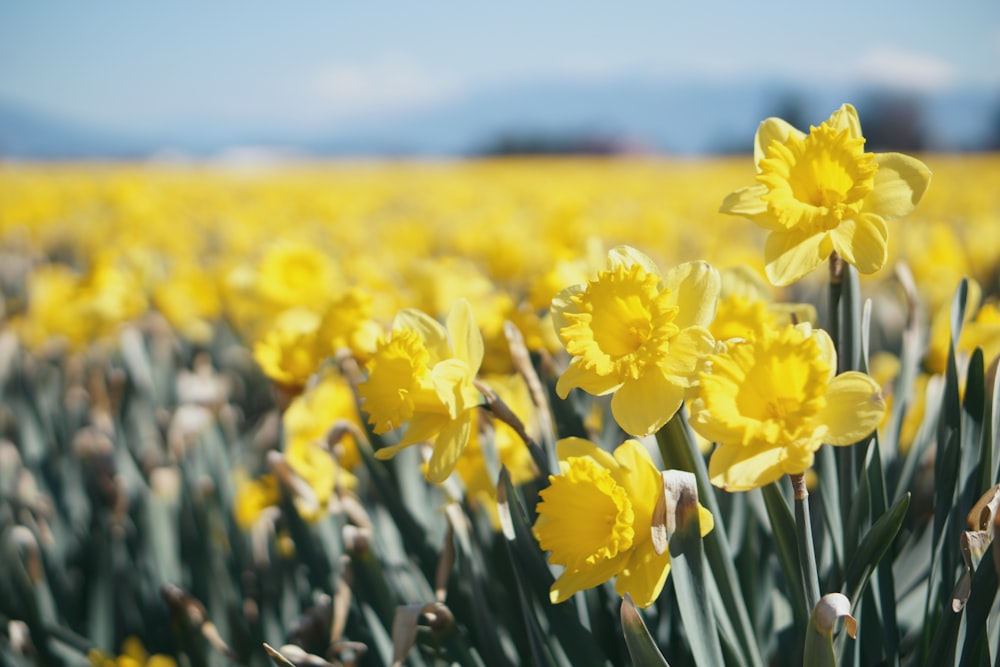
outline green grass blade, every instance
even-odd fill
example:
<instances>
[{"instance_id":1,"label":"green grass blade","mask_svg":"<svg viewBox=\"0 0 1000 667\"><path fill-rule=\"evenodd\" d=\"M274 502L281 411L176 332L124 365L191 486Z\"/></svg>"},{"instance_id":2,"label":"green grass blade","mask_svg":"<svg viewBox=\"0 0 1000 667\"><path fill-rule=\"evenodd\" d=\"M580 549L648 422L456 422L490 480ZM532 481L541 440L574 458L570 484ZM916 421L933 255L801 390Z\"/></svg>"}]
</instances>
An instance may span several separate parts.
<instances>
[{"instance_id":1,"label":"green grass blade","mask_svg":"<svg viewBox=\"0 0 1000 667\"><path fill-rule=\"evenodd\" d=\"M669 667L669 664L657 647L650 634L638 610L632 601L630 596L626 595L620 610L622 626L625 640L630 655L636 667Z\"/></svg>"}]
</instances>

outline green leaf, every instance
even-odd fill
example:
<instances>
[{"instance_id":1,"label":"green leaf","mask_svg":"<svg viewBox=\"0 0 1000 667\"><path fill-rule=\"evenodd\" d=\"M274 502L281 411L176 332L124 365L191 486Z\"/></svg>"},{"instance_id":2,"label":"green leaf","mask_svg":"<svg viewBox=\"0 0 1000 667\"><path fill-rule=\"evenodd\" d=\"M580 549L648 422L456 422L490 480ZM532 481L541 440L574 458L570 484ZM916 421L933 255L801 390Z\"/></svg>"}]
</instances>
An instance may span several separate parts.
<instances>
[{"instance_id":1,"label":"green leaf","mask_svg":"<svg viewBox=\"0 0 1000 667\"><path fill-rule=\"evenodd\" d=\"M629 653L636 667L669 667L669 664L658 649L643 621L641 615L633 603L630 595L626 594L621 606L620 612L624 636Z\"/></svg>"},{"instance_id":2,"label":"green leaf","mask_svg":"<svg viewBox=\"0 0 1000 667\"><path fill-rule=\"evenodd\" d=\"M808 628L806 633L803 660L802 664L811 667L836 667L838 663L834 645L834 633L837 620L844 617L848 634L852 637L856 634L857 623L850 613L851 603L843 594L833 593L825 596L819 601L812 611Z\"/></svg>"},{"instance_id":3,"label":"green leaf","mask_svg":"<svg viewBox=\"0 0 1000 667\"><path fill-rule=\"evenodd\" d=\"M785 581L789 589L790 599L795 624L801 635L806 629L809 616L806 605L806 594L800 573L797 537L794 518L779 485L775 482L762 488L763 495Z\"/></svg>"},{"instance_id":4,"label":"green leaf","mask_svg":"<svg viewBox=\"0 0 1000 667\"><path fill-rule=\"evenodd\" d=\"M707 667L722 666L724 661L706 579L705 560L702 543L696 485L693 474L688 474L690 485L681 489L676 506L676 530L669 539L669 549L671 561L671 575L683 626L696 664Z\"/></svg>"},{"instance_id":5,"label":"green leaf","mask_svg":"<svg viewBox=\"0 0 1000 667\"><path fill-rule=\"evenodd\" d=\"M846 569L843 589L856 607L867 584L872 572L887 552L903 524L909 506L910 496L906 494L875 522L861 541Z\"/></svg>"}]
</instances>

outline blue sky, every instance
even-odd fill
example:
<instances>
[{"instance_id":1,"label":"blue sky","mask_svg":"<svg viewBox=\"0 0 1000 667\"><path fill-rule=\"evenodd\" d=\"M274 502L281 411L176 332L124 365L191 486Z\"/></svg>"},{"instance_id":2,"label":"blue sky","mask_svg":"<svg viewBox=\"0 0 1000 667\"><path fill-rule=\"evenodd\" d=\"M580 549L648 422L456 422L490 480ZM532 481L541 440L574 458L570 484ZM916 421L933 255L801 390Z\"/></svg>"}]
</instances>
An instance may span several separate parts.
<instances>
[{"instance_id":1,"label":"blue sky","mask_svg":"<svg viewBox=\"0 0 1000 667\"><path fill-rule=\"evenodd\" d=\"M621 77L729 81L751 78L820 84L854 82L924 90L963 86L1000 86L1000 2L996 0L843 0L839 3L634 0L619 3L553 0L478 2L466 0L426 0L422 2L303 0L282 3L258 0L174 0L167 2L4 0L0 4L0 98L91 125L131 130L196 123L318 127L427 107L482 90L512 84L571 78L587 80Z\"/></svg>"}]
</instances>

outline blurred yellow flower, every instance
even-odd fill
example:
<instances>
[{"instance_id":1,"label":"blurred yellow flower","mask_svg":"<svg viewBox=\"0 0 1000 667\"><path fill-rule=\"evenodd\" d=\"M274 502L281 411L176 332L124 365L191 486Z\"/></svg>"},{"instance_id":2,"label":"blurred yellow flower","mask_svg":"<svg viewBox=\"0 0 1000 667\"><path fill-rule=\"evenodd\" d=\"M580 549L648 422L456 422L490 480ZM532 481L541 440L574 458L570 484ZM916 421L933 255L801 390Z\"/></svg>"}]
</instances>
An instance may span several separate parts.
<instances>
[{"instance_id":1,"label":"blurred yellow flower","mask_svg":"<svg viewBox=\"0 0 1000 667\"><path fill-rule=\"evenodd\" d=\"M254 346L253 355L265 375L276 383L295 389L301 388L312 374L318 370L320 365L331 353L330 345L320 338L321 315L307 308L297 307L282 312L272 326Z\"/></svg>"},{"instance_id":2,"label":"blurred yellow flower","mask_svg":"<svg viewBox=\"0 0 1000 667\"><path fill-rule=\"evenodd\" d=\"M780 326L791 323L816 321L816 311L814 305L802 303L772 303L768 284L755 272L745 266L735 266L721 272L721 291L716 316L708 328L717 341L724 341L735 338L747 338L762 327L771 326Z\"/></svg>"},{"instance_id":3,"label":"blurred yellow flower","mask_svg":"<svg viewBox=\"0 0 1000 667\"><path fill-rule=\"evenodd\" d=\"M398 444L377 450L376 457L386 460L403 448L434 438L433 451L425 474L430 482L441 483L450 475L471 434L472 410L483 403L482 396L473 384L483 359L483 338L475 324L468 300L460 299L453 304L447 319L447 329L419 310L404 309L396 315L389 338L381 340L368 365L369 378L359 385L359 393L375 434L383 434L406 423L407 430Z\"/></svg>"},{"instance_id":4,"label":"blurred yellow flower","mask_svg":"<svg viewBox=\"0 0 1000 667\"><path fill-rule=\"evenodd\" d=\"M176 661L171 657L161 654L148 655L144 646L138 638L131 636L124 641L122 648L122 653L117 659L112 656L106 655L96 649L92 649L87 656L93 667L177 667Z\"/></svg>"},{"instance_id":5,"label":"blurred yellow flower","mask_svg":"<svg viewBox=\"0 0 1000 667\"><path fill-rule=\"evenodd\" d=\"M550 485L541 491L537 518L533 531L542 549L550 552L549 562L566 567L551 587L550 600L554 603L563 602L579 591L594 587L615 577L615 589L622 596L630 594L637 606L646 607L654 602L662 590L671 566L669 551L658 555L653 546L651 530L654 508L664 492L662 478L645 449L638 441L628 440L618 447L612 455L586 440L579 438L565 438L556 443L561 474L549 476ZM713 527L712 514L700 507L701 532L704 537Z\"/></svg>"},{"instance_id":6,"label":"blurred yellow flower","mask_svg":"<svg viewBox=\"0 0 1000 667\"><path fill-rule=\"evenodd\" d=\"M204 268L194 263L173 267L168 276L153 288L152 300L155 306L178 332L193 342L202 344L209 343L213 334L212 322L221 315L222 301L214 276Z\"/></svg>"},{"instance_id":7,"label":"blurred yellow flower","mask_svg":"<svg viewBox=\"0 0 1000 667\"><path fill-rule=\"evenodd\" d=\"M317 383L292 400L282 416L284 432L287 439L325 440L331 427L339 420L345 420L363 431L362 423L358 413L354 393L347 379L336 372L327 372ZM348 433L339 442L338 460L345 469L352 470L361 460L354 437Z\"/></svg>"},{"instance_id":8,"label":"blurred yellow flower","mask_svg":"<svg viewBox=\"0 0 1000 667\"><path fill-rule=\"evenodd\" d=\"M340 280L339 272L331 257L315 246L304 241L282 240L270 246L258 266L257 285L260 294L279 309L301 306L322 311Z\"/></svg>"},{"instance_id":9,"label":"blurred yellow flower","mask_svg":"<svg viewBox=\"0 0 1000 667\"><path fill-rule=\"evenodd\" d=\"M595 280L563 290L552 301L553 324L572 360L557 382L557 393L564 399L573 387L598 396L614 392L610 407L616 420L625 432L635 436L653 434L670 419L680 406L693 380L699 358L713 349L714 341L707 327L714 317L720 286L719 274L706 262L691 262L677 267L663 277L650 259L633 248L621 246L609 252L610 268L600 272Z\"/></svg>"},{"instance_id":10,"label":"blurred yellow flower","mask_svg":"<svg viewBox=\"0 0 1000 667\"><path fill-rule=\"evenodd\" d=\"M730 344L705 360L695 398L691 405L691 425L699 434L719 444L709 462L709 474L713 484L731 491L749 490L769 484L783 475L804 473L812 464L814 452L825 442L834 445L850 445L866 437L878 426L886 407L879 386L870 376L852 370L836 376L836 353L829 335L804 323L794 326L761 329L752 339Z\"/></svg>"},{"instance_id":11,"label":"blurred yellow flower","mask_svg":"<svg viewBox=\"0 0 1000 667\"><path fill-rule=\"evenodd\" d=\"M747 217L770 232L765 245L766 274L775 285L787 285L802 278L836 252L861 273L870 274L880 269L886 261L888 232L886 220L907 214L915 207L928 187L931 173L923 163L911 157L896 153L866 153L857 113L852 105L844 104L818 127L812 127L806 135L779 118L769 118L762 122L755 136L754 156L757 169L757 184L731 193L723 202L720 212Z\"/></svg>"}]
</instances>

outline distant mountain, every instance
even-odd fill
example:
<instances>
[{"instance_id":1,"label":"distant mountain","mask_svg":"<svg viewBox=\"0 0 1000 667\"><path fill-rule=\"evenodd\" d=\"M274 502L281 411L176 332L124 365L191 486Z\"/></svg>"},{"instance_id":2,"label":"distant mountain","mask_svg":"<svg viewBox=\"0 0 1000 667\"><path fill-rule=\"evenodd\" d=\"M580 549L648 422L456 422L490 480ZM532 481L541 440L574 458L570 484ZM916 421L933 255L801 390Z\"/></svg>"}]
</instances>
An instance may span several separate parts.
<instances>
[{"instance_id":1,"label":"distant mountain","mask_svg":"<svg viewBox=\"0 0 1000 667\"><path fill-rule=\"evenodd\" d=\"M165 154L208 158L250 147L258 152L313 156L457 156L536 148L540 150L635 150L678 155L712 154L749 151L756 126L765 116L778 115L801 127L819 123L843 101L857 105L870 147L877 150L978 150L1000 147L1000 91L962 90L919 94L846 87L804 88L781 83L725 85L703 82L673 83L623 79L610 81L537 83L486 90L426 110L375 120L344 121L326 131L310 133L279 126L249 129L193 127L126 135L106 129L90 128L0 100L0 158L136 158Z\"/></svg>"}]
</instances>

